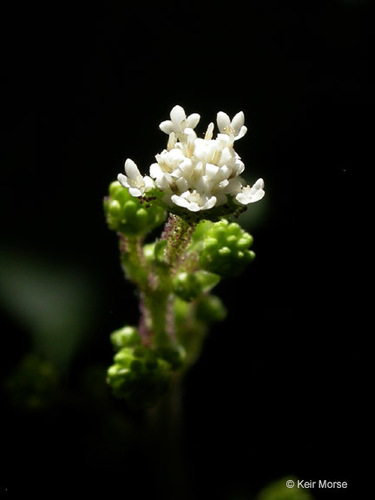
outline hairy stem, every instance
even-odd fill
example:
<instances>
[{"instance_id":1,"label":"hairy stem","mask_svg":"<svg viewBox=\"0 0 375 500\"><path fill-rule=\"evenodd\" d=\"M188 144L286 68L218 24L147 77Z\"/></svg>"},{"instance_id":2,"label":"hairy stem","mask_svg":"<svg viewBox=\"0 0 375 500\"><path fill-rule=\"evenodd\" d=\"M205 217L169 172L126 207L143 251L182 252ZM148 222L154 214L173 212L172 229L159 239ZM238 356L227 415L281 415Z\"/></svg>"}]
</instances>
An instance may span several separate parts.
<instances>
[{"instance_id":1,"label":"hairy stem","mask_svg":"<svg viewBox=\"0 0 375 500\"><path fill-rule=\"evenodd\" d=\"M187 221L175 215L171 214L168 220L161 238L167 241L165 252L166 259L174 272L185 258L185 251L191 240L192 235L196 227L196 223Z\"/></svg>"},{"instance_id":2,"label":"hairy stem","mask_svg":"<svg viewBox=\"0 0 375 500\"><path fill-rule=\"evenodd\" d=\"M143 255L142 240L140 237L126 237L120 234L119 236L120 240L120 245L121 261L126 277L134 283L142 291L147 288L149 270Z\"/></svg>"},{"instance_id":3,"label":"hairy stem","mask_svg":"<svg viewBox=\"0 0 375 500\"><path fill-rule=\"evenodd\" d=\"M141 237L125 237L120 234L120 242L121 260L126 276L138 287L140 294L140 311L139 332L145 345L156 347L168 347L176 343L176 333L174 312L175 300L173 293L173 279L178 269L188 258L186 251L195 228L195 223L190 223L179 217L171 214L162 233L162 240L166 240L166 246L164 250L165 265L159 269L152 265L148 264L143 254L142 241Z\"/></svg>"},{"instance_id":4,"label":"hairy stem","mask_svg":"<svg viewBox=\"0 0 375 500\"><path fill-rule=\"evenodd\" d=\"M170 324L170 316L169 312L170 308L170 294L157 290L149 293L144 297L145 313L147 317L146 322L148 331L149 331L152 344L155 347L168 347L173 343L174 339L173 333L174 329L174 325L173 323L173 332Z\"/></svg>"}]
</instances>

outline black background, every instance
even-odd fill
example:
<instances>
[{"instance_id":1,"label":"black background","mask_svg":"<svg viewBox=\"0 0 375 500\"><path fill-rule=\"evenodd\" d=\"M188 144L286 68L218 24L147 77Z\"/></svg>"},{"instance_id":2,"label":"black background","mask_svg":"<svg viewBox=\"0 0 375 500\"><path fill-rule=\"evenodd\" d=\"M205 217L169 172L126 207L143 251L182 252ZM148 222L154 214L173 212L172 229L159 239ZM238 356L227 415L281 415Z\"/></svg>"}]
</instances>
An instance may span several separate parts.
<instances>
[{"instance_id":1,"label":"black background","mask_svg":"<svg viewBox=\"0 0 375 500\"><path fill-rule=\"evenodd\" d=\"M127 498L159 497L152 470L157 451L149 450L147 456L127 450L127 434L113 420L128 420L138 427L142 418L131 414L108 395L100 377L90 379L94 366L100 372L112 362L108 334L125 323L136 324L138 313L132 287L123 280L118 260L116 237L106 228L101 199L129 156L144 173L167 139L157 127L176 103L201 115L200 133L221 109L231 116L243 109L249 133L236 144L251 182L263 176L266 186L266 198L247 212L246 227L253 235L256 260L240 278L223 281L217 290L229 311L228 318L211 332L200 359L185 382L182 454L188 471L191 498L250 499L269 481L292 474L304 479L348 481L350 489L341 492L314 490L315 498L355 498L361 482L366 405L363 388L366 377L365 347L358 303L362 208L361 183L369 161L371 134L370 40L372 28L371 2L340 0L322 2L173 3L163 4L136 3L75 5L13 6L3 15L2 44L2 114L1 235L3 264L16 283L21 272L16 259L21 258L27 264L84 276L91 302L86 321L90 328L76 348L64 373L58 402L37 413L15 406L4 388L1 395L4 403L1 454L6 464L0 472L0 495L81 491L87 493L120 494ZM33 349L32 334L2 300L3 319L1 338L1 374L6 380L26 353Z\"/></svg>"}]
</instances>

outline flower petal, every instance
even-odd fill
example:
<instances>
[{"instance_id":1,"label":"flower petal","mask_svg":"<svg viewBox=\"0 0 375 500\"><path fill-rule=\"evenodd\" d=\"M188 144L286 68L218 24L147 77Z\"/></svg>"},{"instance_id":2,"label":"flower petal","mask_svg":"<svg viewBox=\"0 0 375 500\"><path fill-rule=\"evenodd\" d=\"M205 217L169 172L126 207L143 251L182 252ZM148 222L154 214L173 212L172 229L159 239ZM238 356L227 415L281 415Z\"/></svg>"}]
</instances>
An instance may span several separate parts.
<instances>
[{"instance_id":1,"label":"flower petal","mask_svg":"<svg viewBox=\"0 0 375 500\"><path fill-rule=\"evenodd\" d=\"M197 125L200 120L200 116L198 113L194 113L190 115L189 115L186 120L187 127L194 129Z\"/></svg>"},{"instance_id":2,"label":"flower petal","mask_svg":"<svg viewBox=\"0 0 375 500\"><path fill-rule=\"evenodd\" d=\"M125 172L129 178L134 179L135 179L142 176L141 175L137 166L134 161L128 158L125 163Z\"/></svg>"},{"instance_id":3,"label":"flower petal","mask_svg":"<svg viewBox=\"0 0 375 500\"><path fill-rule=\"evenodd\" d=\"M217 199L215 196L211 196L201 208L201 210L205 210L213 208L215 206Z\"/></svg>"},{"instance_id":4,"label":"flower petal","mask_svg":"<svg viewBox=\"0 0 375 500\"><path fill-rule=\"evenodd\" d=\"M238 140L243 137L246 133L247 132L247 128L246 126L242 126L240 130L236 136L235 136L234 140Z\"/></svg>"},{"instance_id":5,"label":"flower petal","mask_svg":"<svg viewBox=\"0 0 375 500\"><path fill-rule=\"evenodd\" d=\"M212 179L219 171L219 167L215 165L208 163L206 163L206 174L209 179Z\"/></svg>"},{"instance_id":6,"label":"flower petal","mask_svg":"<svg viewBox=\"0 0 375 500\"><path fill-rule=\"evenodd\" d=\"M170 113L170 115L172 122L176 125L180 125L182 121L186 120L186 115L185 111L181 106L177 105L173 107Z\"/></svg>"},{"instance_id":7,"label":"flower petal","mask_svg":"<svg viewBox=\"0 0 375 500\"><path fill-rule=\"evenodd\" d=\"M146 176L143 177L144 185L144 190L145 192L149 191L155 187L155 183L154 183L153 179L150 178L152 177Z\"/></svg>"},{"instance_id":8,"label":"flower petal","mask_svg":"<svg viewBox=\"0 0 375 500\"><path fill-rule=\"evenodd\" d=\"M259 178L254 184L252 188L250 189L254 190L253 199L252 201L258 201L263 198L265 194L264 187L264 180L261 178Z\"/></svg>"},{"instance_id":9,"label":"flower petal","mask_svg":"<svg viewBox=\"0 0 375 500\"><path fill-rule=\"evenodd\" d=\"M244 114L241 110L240 112L236 114L233 118L231 122L231 126L233 129L236 135L238 134L241 128L244 124L244 119L245 121Z\"/></svg>"},{"instance_id":10,"label":"flower petal","mask_svg":"<svg viewBox=\"0 0 375 500\"><path fill-rule=\"evenodd\" d=\"M217 113L217 122L218 128L221 133L225 133L225 129L230 126L230 120L229 116L225 113L221 111Z\"/></svg>"},{"instance_id":11,"label":"flower petal","mask_svg":"<svg viewBox=\"0 0 375 500\"><path fill-rule=\"evenodd\" d=\"M117 177L118 180L122 186L128 188L129 186L129 185L128 181L127 176L123 175L125 174L119 173Z\"/></svg>"},{"instance_id":12,"label":"flower petal","mask_svg":"<svg viewBox=\"0 0 375 500\"><path fill-rule=\"evenodd\" d=\"M171 196L171 198L172 202L179 206L183 208L188 208L190 203L188 203L190 202L183 197L175 194Z\"/></svg>"},{"instance_id":13,"label":"flower petal","mask_svg":"<svg viewBox=\"0 0 375 500\"><path fill-rule=\"evenodd\" d=\"M181 192L183 192L187 190L189 186L188 181L183 177L181 177L175 181L178 189Z\"/></svg>"},{"instance_id":14,"label":"flower petal","mask_svg":"<svg viewBox=\"0 0 375 500\"><path fill-rule=\"evenodd\" d=\"M143 195L143 192L139 189L135 187L130 187L128 188L130 195L132 195L134 197L139 197Z\"/></svg>"},{"instance_id":15,"label":"flower petal","mask_svg":"<svg viewBox=\"0 0 375 500\"><path fill-rule=\"evenodd\" d=\"M150 175L151 177L155 179L164 174L159 164L158 163L154 163L152 164L151 164L149 169Z\"/></svg>"},{"instance_id":16,"label":"flower petal","mask_svg":"<svg viewBox=\"0 0 375 500\"><path fill-rule=\"evenodd\" d=\"M171 120L165 120L159 124L159 128L165 133L169 135L170 134L172 133L174 129L173 124Z\"/></svg>"}]
</instances>

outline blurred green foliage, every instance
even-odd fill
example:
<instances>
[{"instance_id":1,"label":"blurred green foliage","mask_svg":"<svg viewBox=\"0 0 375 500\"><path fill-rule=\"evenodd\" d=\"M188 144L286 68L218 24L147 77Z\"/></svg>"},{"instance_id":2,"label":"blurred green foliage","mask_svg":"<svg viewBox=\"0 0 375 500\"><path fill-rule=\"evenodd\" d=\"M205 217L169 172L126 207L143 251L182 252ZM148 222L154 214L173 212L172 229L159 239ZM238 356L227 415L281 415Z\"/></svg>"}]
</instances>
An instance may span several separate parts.
<instances>
[{"instance_id":1,"label":"blurred green foliage","mask_svg":"<svg viewBox=\"0 0 375 500\"><path fill-rule=\"evenodd\" d=\"M289 476L284 478L277 480L271 483L262 489L257 496L255 500L314 500L314 498L308 490L298 488L297 486L298 478L291 476ZM286 486L286 485L288 481L294 481L295 486L290 488Z\"/></svg>"},{"instance_id":2,"label":"blurred green foliage","mask_svg":"<svg viewBox=\"0 0 375 500\"><path fill-rule=\"evenodd\" d=\"M24 252L18 248L9 247L0 251L0 304L14 321L18 325L30 334L31 340L31 350L52 362L60 370L66 370L97 321L100 310L97 306L98 298L98 290L91 277L84 270L73 265L53 260L46 254L36 254L32 252Z\"/></svg>"},{"instance_id":3,"label":"blurred green foliage","mask_svg":"<svg viewBox=\"0 0 375 500\"><path fill-rule=\"evenodd\" d=\"M56 401L60 382L60 377L54 365L49 361L33 353L30 353L23 357L4 381L4 388L11 402L17 407L23 410L36 410L45 409Z\"/></svg>"}]
</instances>

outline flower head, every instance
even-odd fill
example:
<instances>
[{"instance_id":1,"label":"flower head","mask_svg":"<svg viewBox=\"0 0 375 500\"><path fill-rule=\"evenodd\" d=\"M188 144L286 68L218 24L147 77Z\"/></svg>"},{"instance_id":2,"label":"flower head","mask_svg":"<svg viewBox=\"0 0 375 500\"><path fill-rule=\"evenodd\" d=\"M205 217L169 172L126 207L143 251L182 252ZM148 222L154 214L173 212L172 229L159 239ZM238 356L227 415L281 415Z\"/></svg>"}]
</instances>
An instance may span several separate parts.
<instances>
[{"instance_id":1,"label":"flower head","mask_svg":"<svg viewBox=\"0 0 375 500\"><path fill-rule=\"evenodd\" d=\"M128 159L125 165L125 175L119 174L118 179L121 184L129 189L130 194L137 197L141 196L155 187L162 192L162 201L172 212L184 209L190 212L206 211L230 203L239 207L258 201L264 196L264 183L262 179L258 179L253 186L247 186L240 176L244 170L244 163L234 149L234 142L244 136L247 130L244 124L244 112L239 112L231 120L225 112L217 113L217 122L219 133L213 138L214 124L210 123L203 138L198 137L194 130L201 117L195 113L187 116L182 106L175 106L170 113L170 120L163 121L159 128L168 135L167 148L155 156L156 161L150 167L150 176L142 177L134 162Z\"/></svg>"}]
</instances>

